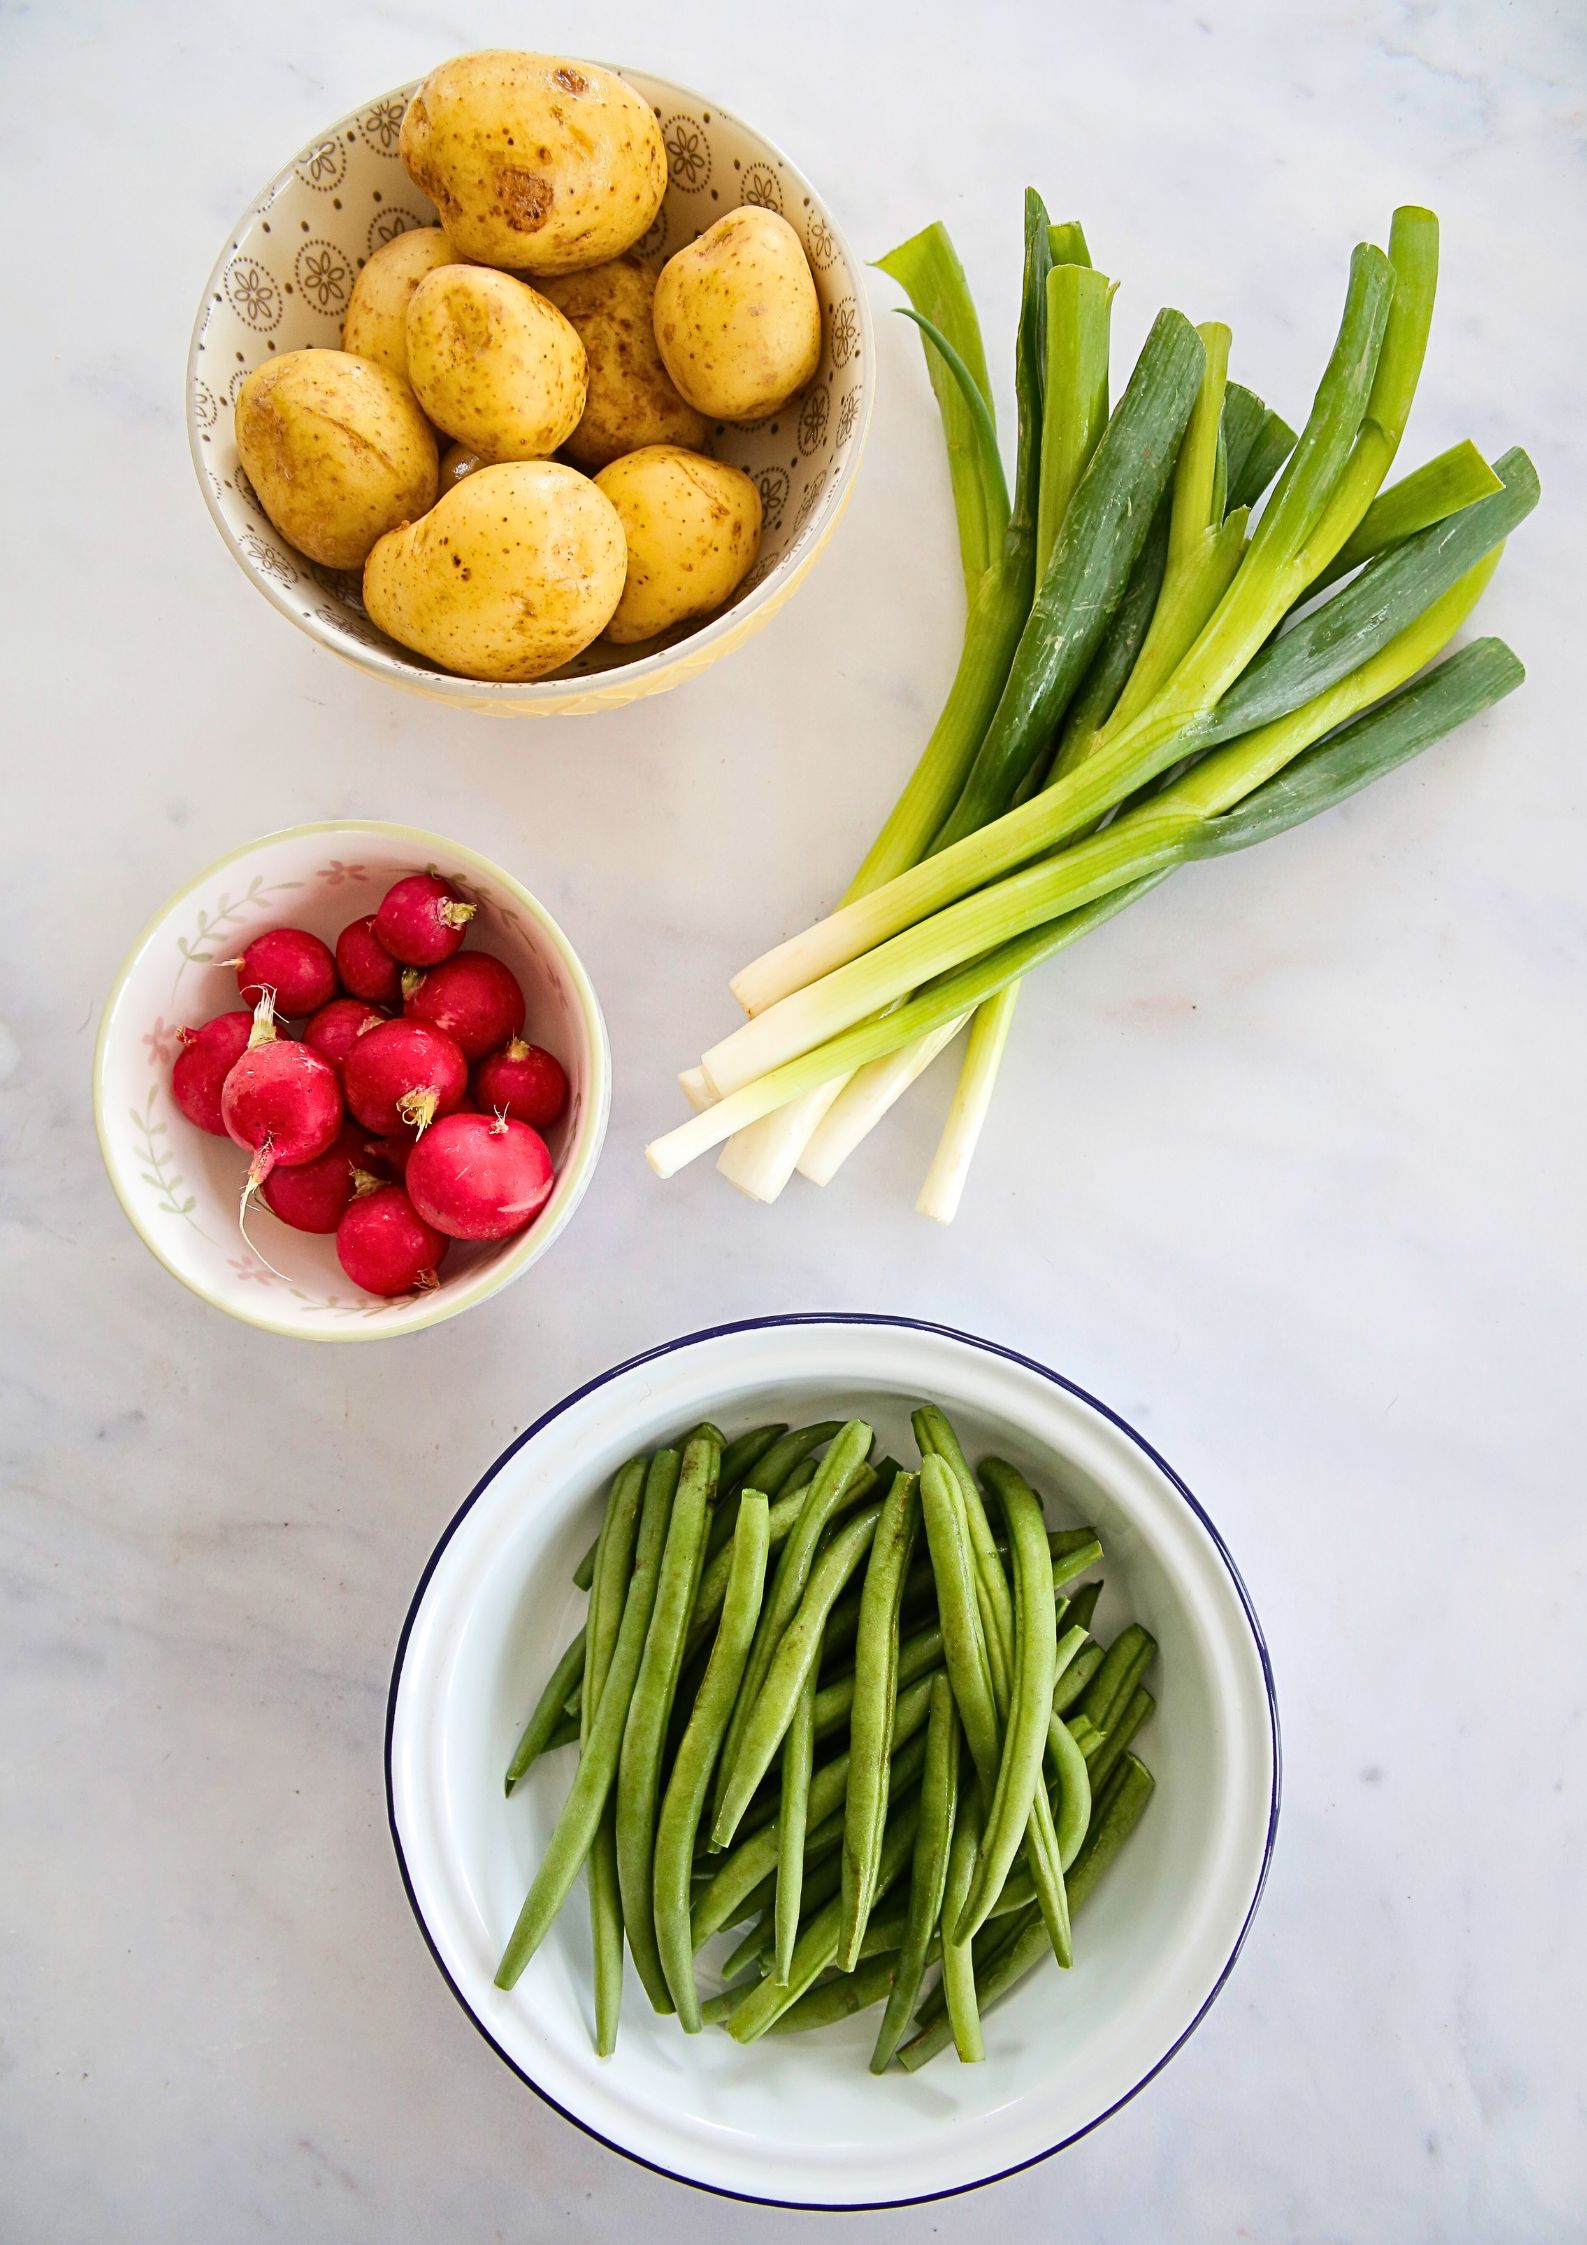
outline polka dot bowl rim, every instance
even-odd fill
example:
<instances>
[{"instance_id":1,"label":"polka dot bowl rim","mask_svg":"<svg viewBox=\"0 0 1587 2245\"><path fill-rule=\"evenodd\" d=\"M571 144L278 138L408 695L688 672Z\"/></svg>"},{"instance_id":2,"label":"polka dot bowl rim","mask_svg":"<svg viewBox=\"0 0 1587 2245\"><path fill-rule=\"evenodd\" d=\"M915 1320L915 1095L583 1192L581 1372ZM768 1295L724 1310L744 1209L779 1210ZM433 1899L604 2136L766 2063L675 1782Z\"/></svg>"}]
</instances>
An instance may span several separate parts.
<instances>
[{"instance_id":1,"label":"polka dot bowl rim","mask_svg":"<svg viewBox=\"0 0 1587 2245\"><path fill-rule=\"evenodd\" d=\"M351 137L363 119L393 103L406 103L422 77L367 98L307 141L249 202L212 266L197 309L187 359L184 407L191 458L207 511L236 565L279 613L316 643L369 675L433 699L504 716L582 713L621 705L683 683L760 629L789 598L818 558L850 497L868 433L874 398L874 330L860 263L816 188L779 145L720 101L663 77L622 64L601 63L627 80L665 117L670 103L699 109L708 120L743 135L821 222L832 245L830 268L852 300L855 322L854 356L873 371L858 388L858 410L847 441L817 501L781 556L751 590L696 627L670 635L658 645L583 676L567 671L523 685L473 680L403 656L295 603L290 589L246 549L212 483L197 400L204 331L232 260L245 253L251 236L311 152L338 137ZM713 220L737 206L725 201L710 214Z\"/></svg>"}]
</instances>

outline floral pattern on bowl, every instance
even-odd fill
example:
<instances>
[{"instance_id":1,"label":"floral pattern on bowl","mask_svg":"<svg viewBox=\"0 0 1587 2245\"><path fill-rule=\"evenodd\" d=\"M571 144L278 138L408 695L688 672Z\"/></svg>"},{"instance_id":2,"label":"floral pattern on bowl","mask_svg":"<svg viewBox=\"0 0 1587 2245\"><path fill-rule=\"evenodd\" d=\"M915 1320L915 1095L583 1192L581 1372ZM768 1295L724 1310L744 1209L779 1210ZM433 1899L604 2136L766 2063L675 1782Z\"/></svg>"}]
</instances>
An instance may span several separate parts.
<instances>
[{"instance_id":1,"label":"floral pattern on bowl","mask_svg":"<svg viewBox=\"0 0 1587 2245\"><path fill-rule=\"evenodd\" d=\"M129 1219L156 1257L191 1289L228 1313L274 1331L316 1338L382 1337L434 1324L486 1298L538 1260L573 1215L598 1158L609 1106L609 1054L602 1015L583 967L551 915L499 866L442 837L399 826L329 824L264 837L209 869L165 905L137 942L109 997L95 1055L95 1115L107 1171ZM244 1158L233 1144L198 1131L176 1110L169 1085L180 1029L241 1005L229 960L265 927L302 923L331 942L345 924L372 911L393 879L430 864L438 864L478 908L469 943L500 955L520 979L528 1004L526 1034L555 1052L570 1075L569 1110L546 1135L558 1176L552 1198L528 1231L497 1246L452 1245L434 1292L384 1302L353 1287L339 1268L332 1239L294 1232L256 1205L244 1238L237 1219Z\"/></svg>"},{"instance_id":2,"label":"floral pattern on bowl","mask_svg":"<svg viewBox=\"0 0 1587 2245\"><path fill-rule=\"evenodd\" d=\"M762 553L733 600L719 615L633 649L597 643L552 678L527 685L494 685L454 677L397 645L372 624L362 604L359 573L324 570L289 546L269 523L237 460L231 410L246 374L277 352L336 345L357 271L384 240L435 221L435 210L401 168L397 137L411 85L380 97L318 136L273 180L239 223L209 282L192 337L187 398L190 445L206 503L234 558L276 608L330 649L399 685L482 709L523 714L603 708L669 687L701 669L763 625L794 589L827 539L848 497L867 428L874 353L860 269L808 182L776 148L718 106L660 79L625 69L622 75L650 102L662 127L670 177L662 209L638 251L657 266L731 209L750 202L781 212L802 236L822 304L824 353L812 383L787 408L750 427L714 426L713 448L756 478L764 508Z\"/></svg>"}]
</instances>

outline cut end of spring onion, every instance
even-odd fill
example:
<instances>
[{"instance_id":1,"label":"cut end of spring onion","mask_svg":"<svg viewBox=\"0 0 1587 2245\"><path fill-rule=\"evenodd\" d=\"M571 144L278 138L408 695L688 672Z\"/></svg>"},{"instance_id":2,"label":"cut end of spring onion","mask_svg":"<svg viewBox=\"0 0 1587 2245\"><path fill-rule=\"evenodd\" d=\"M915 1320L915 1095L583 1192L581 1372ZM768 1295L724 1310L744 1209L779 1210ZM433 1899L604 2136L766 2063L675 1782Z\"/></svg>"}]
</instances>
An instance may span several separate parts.
<instances>
[{"instance_id":1,"label":"cut end of spring onion","mask_svg":"<svg viewBox=\"0 0 1587 2245\"><path fill-rule=\"evenodd\" d=\"M844 1085L840 1076L731 1136L717 1161L718 1173L747 1197L764 1204L774 1202L789 1183L811 1140Z\"/></svg>"},{"instance_id":2,"label":"cut end of spring onion","mask_svg":"<svg viewBox=\"0 0 1587 2245\"><path fill-rule=\"evenodd\" d=\"M694 1066L681 1071L678 1078L679 1085L693 1112L700 1113L713 1103L714 1094L702 1067Z\"/></svg>"},{"instance_id":3,"label":"cut end of spring onion","mask_svg":"<svg viewBox=\"0 0 1587 2245\"><path fill-rule=\"evenodd\" d=\"M860 1070L835 1093L828 1114L812 1135L798 1163L799 1173L814 1184L827 1185L843 1163L960 1032L966 1018L961 1016Z\"/></svg>"}]
</instances>

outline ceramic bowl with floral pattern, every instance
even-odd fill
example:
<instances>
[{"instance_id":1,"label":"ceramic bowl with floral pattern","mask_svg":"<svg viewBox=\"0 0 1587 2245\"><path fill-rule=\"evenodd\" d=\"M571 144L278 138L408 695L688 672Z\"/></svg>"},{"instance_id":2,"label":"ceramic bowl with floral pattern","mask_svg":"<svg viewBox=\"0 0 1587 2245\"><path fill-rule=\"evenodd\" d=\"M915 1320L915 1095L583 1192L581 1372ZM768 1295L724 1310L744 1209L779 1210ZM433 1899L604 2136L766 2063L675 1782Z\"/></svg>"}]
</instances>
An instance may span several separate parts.
<instances>
[{"instance_id":1,"label":"ceramic bowl with floral pattern","mask_svg":"<svg viewBox=\"0 0 1587 2245\"><path fill-rule=\"evenodd\" d=\"M572 1217L592 1174L605 1133L610 1102L610 1055L601 1008L578 956L546 908L500 866L448 838L400 825L327 823L303 826L252 842L216 863L167 901L138 938L111 988L95 1049L95 1124L110 1180L132 1225L159 1261L201 1298L250 1324L291 1336L325 1340L377 1339L433 1325L489 1297L539 1260ZM170 1078L179 1030L241 1005L231 960L255 934L277 925L302 925L331 943L346 923L372 912L393 880L434 864L478 907L468 946L499 955L517 976L527 1001L526 1036L555 1053L570 1077L568 1110L546 1134L557 1177L551 1198L527 1232L493 1245L452 1243L435 1290L384 1302L353 1286L339 1267L333 1239L293 1231L257 1203L240 1231L239 1197L247 1163L241 1148L190 1125L173 1103Z\"/></svg>"},{"instance_id":2,"label":"ceramic bowl with floral pattern","mask_svg":"<svg viewBox=\"0 0 1587 2245\"><path fill-rule=\"evenodd\" d=\"M712 448L756 479L763 503L763 543L756 564L730 603L713 617L633 648L596 643L552 677L527 684L483 683L439 670L379 632L363 610L359 574L325 569L291 548L266 519L239 465L233 431L234 400L247 374L274 354L306 347L337 347L354 277L371 253L396 233L437 222L434 207L412 184L398 157L398 132L411 85L377 98L316 136L263 190L233 231L209 280L195 326L188 367L187 414L191 450L204 498L230 552L270 603L321 644L380 678L439 699L497 713L544 714L607 708L679 684L759 629L794 591L827 541L852 488L870 412L874 351L860 268L809 181L770 142L708 99L624 66L620 73L655 109L667 150L669 182L662 210L636 250L656 267L738 205L761 204L786 216L805 245L821 302L824 346L815 378L788 406L755 426L715 427Z\"/></svg>"}]
</instances>

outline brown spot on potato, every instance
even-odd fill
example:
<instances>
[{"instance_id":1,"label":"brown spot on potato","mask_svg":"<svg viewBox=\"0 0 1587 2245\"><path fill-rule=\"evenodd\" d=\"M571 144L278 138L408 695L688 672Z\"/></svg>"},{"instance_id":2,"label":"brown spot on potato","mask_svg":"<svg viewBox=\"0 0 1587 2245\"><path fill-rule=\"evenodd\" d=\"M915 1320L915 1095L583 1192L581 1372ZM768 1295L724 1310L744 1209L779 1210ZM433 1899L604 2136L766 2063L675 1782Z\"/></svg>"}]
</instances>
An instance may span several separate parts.
<instances>
[{"instance_id":1,"label":"brown spot on potato","mask_svg":"<svg viewBox=\"0 0 1587 2245\"><path fill-rule=\"evenodd\" d=\"M588 81L578 71L567 66L560 66L552 74L552 82L571 94L578 95L588 90Z\"/></svg>"},{"instance_id":2,"label":"brown spot on potato","mask_svg":"<svg viewBox=\"0 0 1587 2245\"><path fill-rule=\"evenodd\" d=\"M507 224L517 232L530 233L540 230L550 215L554 200L554 187L548 178L513 165L500 164L497 171L497 208Z\"/></svg>"}]
</instances>

